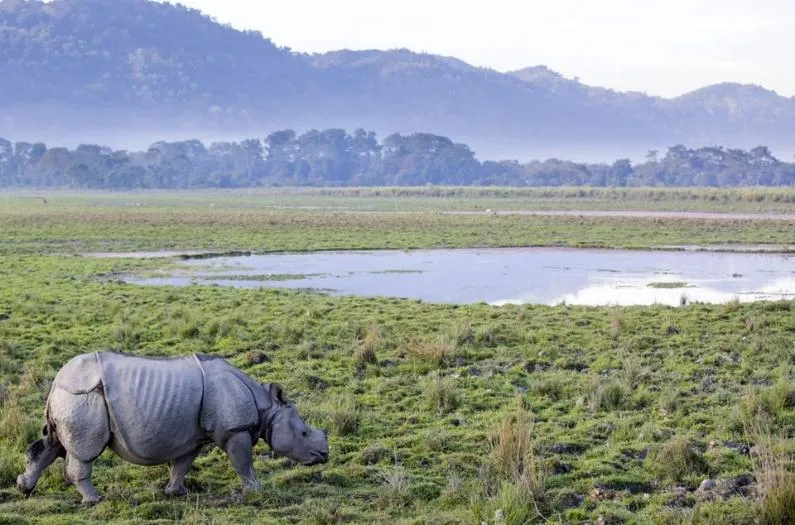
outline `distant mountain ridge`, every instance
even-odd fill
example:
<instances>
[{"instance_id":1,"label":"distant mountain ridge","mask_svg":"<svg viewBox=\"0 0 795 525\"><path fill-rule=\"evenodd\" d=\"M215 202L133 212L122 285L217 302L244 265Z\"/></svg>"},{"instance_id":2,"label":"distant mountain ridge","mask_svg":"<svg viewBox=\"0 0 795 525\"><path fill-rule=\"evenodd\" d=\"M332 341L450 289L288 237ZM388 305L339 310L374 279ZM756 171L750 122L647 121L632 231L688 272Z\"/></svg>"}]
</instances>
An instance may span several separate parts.
<instances>
[{"instance_id":1,"label":"distant mountain ridge","mask_svg":"<svg viewBox=\"0 0 795 525\"><path fill-rule=\"evenodd\" d=\"M368 128L382 134L424 132L442 134L472 145L482 158L533 157L554 154L569 157L601 151L609 158L675 143L749 148L763 143L776 148L795 148L795 100L760 87L726 83L708 87L671 99L588 86L541 66L506 73L475 67L455 58L399 50L341 51L310 55L277 46L257 32L236 30L188 8L142 0L58 0L48 3L32 0L2 0L0 12L0 135L54 140L97 139L118 143L138 135L148 143L155 136L189 134L198 138L261 135L280 128Z\"/></svg>"}]
</instances>

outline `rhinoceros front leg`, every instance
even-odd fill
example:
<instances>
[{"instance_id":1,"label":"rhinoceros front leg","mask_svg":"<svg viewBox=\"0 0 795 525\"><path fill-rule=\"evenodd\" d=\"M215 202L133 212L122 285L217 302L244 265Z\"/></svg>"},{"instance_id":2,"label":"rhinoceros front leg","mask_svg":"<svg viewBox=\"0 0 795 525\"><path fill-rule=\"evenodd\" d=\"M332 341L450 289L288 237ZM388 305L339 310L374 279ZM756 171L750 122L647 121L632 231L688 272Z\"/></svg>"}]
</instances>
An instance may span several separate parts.
<instances>
[{"instance_id":1,"label":"rhinoceros front leg","mask_svg":"<svg viewBox=\"0 0 795 525\"><path fill-rule=\"evenodd\" d=\"M195 450L172 462L170 469L170 479L165 489L165 493L170 496L183 496L187 494L184 484L184 479L192 464L201 451L201 446Z\"/></svg>"},{"instance_id":2,"label":"rhinoceros front leg","mask_svg":"<svg viewBox=\"0 0 795 525\"><path fill-rule=\"evenodd\" d=\"M257 479L252 466L253 459L252 456L253 445L250 433L246 432L242 432L234 435L228 440L225 447L225 451L229 458L232 464L242 481L245 489L257 491L261 490L261 486Z\"/></svg>"}]
</instances>

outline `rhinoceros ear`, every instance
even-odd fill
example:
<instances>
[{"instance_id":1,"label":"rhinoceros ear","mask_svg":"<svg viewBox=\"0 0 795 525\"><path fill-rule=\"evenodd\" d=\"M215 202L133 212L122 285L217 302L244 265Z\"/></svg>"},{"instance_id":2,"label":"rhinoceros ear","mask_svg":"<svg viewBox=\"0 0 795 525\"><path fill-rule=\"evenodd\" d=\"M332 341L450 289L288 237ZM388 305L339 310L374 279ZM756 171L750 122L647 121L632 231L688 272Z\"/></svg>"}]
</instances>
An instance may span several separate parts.
<instances>
[{"instance_id":1,"label":"rhinoceros ear","mask_svg":"<svg viewBox=\"0 0 795 525\"><path fill-rule=\"evenodd\" d=\"M286 404L286 403L283 397L283 390L280 384L276 383L271 383L270 388L270 393L271 397L277 401L282 404Z\"/></svg>"}]
</instances>

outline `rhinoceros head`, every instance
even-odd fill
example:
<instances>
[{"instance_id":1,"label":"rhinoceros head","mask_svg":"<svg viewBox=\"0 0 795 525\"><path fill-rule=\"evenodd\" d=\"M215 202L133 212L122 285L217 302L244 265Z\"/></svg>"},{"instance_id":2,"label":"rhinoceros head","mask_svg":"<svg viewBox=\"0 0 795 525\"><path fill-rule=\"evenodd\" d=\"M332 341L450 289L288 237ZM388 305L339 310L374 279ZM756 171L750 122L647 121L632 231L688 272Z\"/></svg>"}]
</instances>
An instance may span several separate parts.
<instances>
[{"instance_id":1,"label":"rhinoceros head","mask_svg":"<svg viewBox=\"0 0 795 525\"><path fill-rule=\"evenodd\" d=\"M308 466L328 461L329 450L326 432L309 426L300 416L293 405L284 400L281 386L275 383L262 385L271 399L273 404L269 412L262 436L276 454L281 455Z\"/></svg>"}]
</instances>

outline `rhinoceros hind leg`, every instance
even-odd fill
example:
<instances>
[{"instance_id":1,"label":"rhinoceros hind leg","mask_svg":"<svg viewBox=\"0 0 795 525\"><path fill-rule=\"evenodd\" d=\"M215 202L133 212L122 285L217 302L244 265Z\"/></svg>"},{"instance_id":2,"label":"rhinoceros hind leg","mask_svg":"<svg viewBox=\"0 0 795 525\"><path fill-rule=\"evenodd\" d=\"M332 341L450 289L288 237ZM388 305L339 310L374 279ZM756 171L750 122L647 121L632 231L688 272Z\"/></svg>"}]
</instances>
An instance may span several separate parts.
<instances>
[{"instance_id":1,"label":"rhinoceros hind leg","mask_svg":"<svg viewBox=\"0 0 795 525\"><path fill-rule=\"evenodd\" d=\"M195 450L185 455L172 462L170 468L170 479L165 489L166 495L173 496L185 496L187 492L183 484L185 476L191 467L193 462L201 451L201 446Z\"/></svg>"},{"instance_id":2,"label":"rhinoceros hind leg","mask_svg":"<svg viewBox=\"0 0 795 525\"><path fill-rule=\"evenodd\" d=\"M20 491L27 496L32 493L43 471L54 461L59 457L65 457L66 451L58 440L49 441L41 439L31 443L26 449L25 453L26 467L25 473L18 476L17 481L17 485Z\"/></svg>"},{"instance_id":3,"label":"rhinoceros hind leg","mask_svg":"<svg viewBox=\"0 0 795 525\"><path fill-rule=\"evenodd\" d=\"M253 447L251 435L247 432L241 432L232 436L227 442L225 448L226 453L230 459L232 464L242 481L245 489L257 491L261 490L261 486L257 479L252 466L252 451Z\"/></svg>"},{"instance_id":4,"label":"rhinoceros hind leg","mask_svg":"<svg viewBox=\"0 0 795 525\"><path fill-rule=\"evenodd\" d=\"M66 479L75 486L82 496L82 504L94 504L99 502L103 499L97 492L91 482L92 465L94 461L85 462L70 454L67 454L64 474Z\"/></svg>"},{"instance_id":5,"label":"rhinoceros hind leg","mask_svg":"<svg viewBox=\"0 0 795 525\"><path fill-rule=\"evenodd\" d=\"M64 478L74 485L83 497L83 503L95 503L101 500L90 480L93 462L103 452L110 440L110 422L106 404L102 395L98 390L83 394L73 394L61 388L53 388L49 400L49 413L58 430L58 438L66 451L66 462L64 468Z\"/></svg>"}]
</instances>

